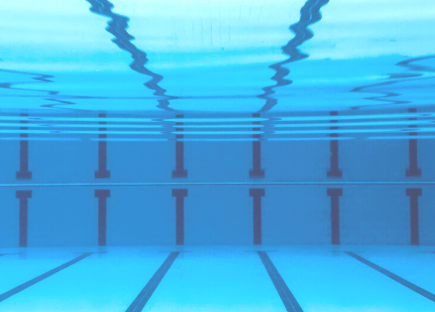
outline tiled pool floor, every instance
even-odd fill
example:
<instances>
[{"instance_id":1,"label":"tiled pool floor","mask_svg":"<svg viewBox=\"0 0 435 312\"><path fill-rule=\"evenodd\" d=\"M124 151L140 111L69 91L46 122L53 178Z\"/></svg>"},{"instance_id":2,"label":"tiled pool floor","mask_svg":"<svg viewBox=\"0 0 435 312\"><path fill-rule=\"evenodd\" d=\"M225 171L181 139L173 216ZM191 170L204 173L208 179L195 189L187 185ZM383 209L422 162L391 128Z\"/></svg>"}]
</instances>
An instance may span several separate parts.
<instances>
[{"instance_id":1,"label":"tiled pool floor","mask_svg":"<svg viewBox=\"0 0 435 312\"><path fill-rule=\"evenodd\" d=\"M0 249L0 311L166 311L262 311L320 311L324 312L341 311L435 311L435 252L435 248L424 247L368 246L243 246L232 247L188 246L180 247L165 246L161 247L116 247L52 249L46 248Z\"/></svg>"}]
</instances>

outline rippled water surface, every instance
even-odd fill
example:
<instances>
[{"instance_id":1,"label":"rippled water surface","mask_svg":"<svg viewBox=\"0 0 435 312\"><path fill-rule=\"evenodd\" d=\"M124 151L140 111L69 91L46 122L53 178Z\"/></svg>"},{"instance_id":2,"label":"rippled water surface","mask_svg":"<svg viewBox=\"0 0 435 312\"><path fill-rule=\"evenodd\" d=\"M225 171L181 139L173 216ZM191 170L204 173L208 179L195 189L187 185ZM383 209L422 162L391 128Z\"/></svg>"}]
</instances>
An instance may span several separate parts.
<instances>
[{"instance_id":1,"label":"rippled water surface","mask_svg":"<svg viewBox=\"0 0 435 312\"><path fill-rule=\"evenodd\" d=\"M435 36L435 2L428 0L406 1L385 0L381 1L310 0L274 1L120 1L95 0L81 1L1 1L0 33L2 40L0 67L0 91L2 116L0 135L3 140L21 139L17 134L29 134L29 140L176 140L175 132L184 135L178 140L323 140L338 135L340 139L408 138L410 132L422 138L431 138L434 134L433 98L435 67L433 40ZM106 138L98 137L103 122ZM337 122L340 127L331 128L330 122Z\"/></svg>"},{"instance_id":2,"label":"rippled water surface","mask_svg":"<svg viewBox=\"0 0 435 312\"><path fill-rule=\"evenodd\" d=\"M435 0L0 0L0 311L151 311L155 312L236 311L264 312L435 311L435 226Z\"/></svg>"}]
</instances>

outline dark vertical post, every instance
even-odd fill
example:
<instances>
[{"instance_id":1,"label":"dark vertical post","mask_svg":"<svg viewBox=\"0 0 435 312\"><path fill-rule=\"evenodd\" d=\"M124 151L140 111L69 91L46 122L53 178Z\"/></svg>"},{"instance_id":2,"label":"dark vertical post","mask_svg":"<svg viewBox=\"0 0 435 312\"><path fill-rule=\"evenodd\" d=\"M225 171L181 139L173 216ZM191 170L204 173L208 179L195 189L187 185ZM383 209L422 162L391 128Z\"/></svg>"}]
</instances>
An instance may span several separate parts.
<instances>
[{"instance_id":1,"label":"dark vertical post","mask_svg":"<svg viewBox=\"0 0 435 312\"><path fill-rule=\"evenodd\" d=\"M417 139L409 139L409 168L406 169L406 177L420 177L421 175L421 170L418 166L418 156L417 143ZM416 113L416 109L415 108L411 108L407 110L411 113ZM410 137L418 135L417 134L417 132L410 132L409 135ZM415 128L418 126L414 125L410 125L409 127L411 128ZM409 120L417 120L417 118L409 118Z\"/></svg>"},{"instance_id":2,"label":"dark vertical post","mask_svg":"<svg viewBox=\"0 0 435 312\"><path fill-rule=\"evenodd\" d=\"M110 197L110 190L104 189L106 190L95 190L95 197L98 198L98 246L106 246L107 242L106 236L107 230L107 198Z\"/></svg>"},{"instance_id":3,"label":"dark vertical post","mask_svg":"<svg viewBox=\"0 0 435 312\"><path fill-rule=\"evenodd\" d=\"M266 195L265 194L265 189L250 189L249 191L249 195L253 197L253 233L254 245L261 245L262 243L262 222L261 217L262 219L261 206L261 197Z\"/></svg>"},{"instance_id":4,"label":"dark vertical post","mask_svg":"<svg viewBox=\"0 0 435 312\"><path fill-rule=\"evenodd\" d=\"M32 191L28 190L24 190L26 191L16 191L16 196L19 200L19 247L27 247L28 235L28 199L32 197Z\"/></svg>"},{"instance_id":5,"label":"dark vertical post","mask_svg":"<svg viewBox=\"0 0 435 312\"><path fill-rule=\"evenodd\" d=\"M327 191L327 195L331 197L331 243L334 245L339 245L340 243L340 238L339 211L339 198L343 193L343 189L341 188L328 188Z\"/></svg>"},{"instance_id":6,"label":"dark vertical post","mask_svg":"<svg viewBox=\"0 0 435 312\"><path fill-rule=\"evenodd\" d=\"M107 168L107 141L103 139L107 139L107 134L101 132L98 136L100 140L98 142L98 169L95 173L95 178L101 179L106 178L110 178L110 172ZM99 116L101 118L105 118L108 116L104 113L100 113ZM107 130L107 128L105 127L101 127L100 126L99 131L103 132ZM105 121L100 121L99 124L103 125L108 123Z\"/></svg>"},{"instance_id":7,"label":"dark vertical post","mask_svg":"<svg viewBox=\"0 0 435 312\"><path fill-rule=\"evenodd\" d=\"M264 177L265 174L263 169L261 169L261 140L260 142L261 135L259 134L253 134L253 138L258 140L253 141L252 145L253 157L253 168L249 173L250 178L260 178ZM260 113L256 113L252 114L252 118L260 117ZM253 127L253 131L259 131L262 129L258 127ZM260 124L260 122L253 122L254 126Z\"/></svg>"},{"instance_id":8,"label":"dark vertical post","mask_svg":"<svg viewBox=\"0 0 435 312\"><path fill-rule=\"evenodd\" d=\"M406 191L406 195L410 197L410 218L411 240L411 245L419 245L419 216L418 201L418 197L422 195L422 189L420 188L407 188Z\"/></svg>"},{"instance_id":9,"label":"dark vertical post","mask_svg":"<svg viewBox=\"0 0 435 312\"><path fill-rule=\"evenodd\" d=\"M172 171L172 177L175 178L186 178L187 176L187 170L184 169L184 142L182 141L178 141L177 139L182 139L184 136L181 134L177 134L176 136L176 150L175 148L176 156L176 169ZM181 128L176 128L176 132L181 132L184 130ZM183 115L176 115L176 118L182 118L185 116ZM183 125L183 122L177 122L176 125Z\"/></svg>"},{"instance_id":10,"label":"dark vertical post","mask_svg":"<svg viewBox=\"0 0 435 312\"><path fill-rule=\"evenodd\" d=\"M342 177L342 172L339 168L339 164L338 143L338 139L332 139L338 137L338 133L330 133L330 168L327 172L327 177L334 177L338 178ZM329 113L332 116L337 116L339 112L333 111ZM331 126L330 129L332 130L336 130L339 128L336 126ZM333 123L337 123L339 121L337 120L332 120L329 122Z\"/></svg>"},{"instance_id":11,"label":"dark vertical post","mask_svg":"<svg viewBox=\"0 0 435 312\"><path fill-rule=\"evenodd\" d=\"M184 245L184 197L187 197L188 193L187 189L173 189L172 192L172 196L177 198L176 199L176 245Z\"/></svg>"},{"instance_id":12,"label":"dark vertical post","mask_svg":"<svg viewBox=\"0 0 435 312\"><path fill-rule=\"evenodd\" d=\"M20 167L19 171L16 172L16 178L19 179L31 179L32 177L32 173L29 169L29 144L28 140L24 139L28 137L28 133L20 133ZM22 120L21 119L19 123L26 124L29 122L25 119ZM28 127L20 127L20 130L28 130ZM19 116L25 117L29 115L25 113L24 113Z\"/></svg>"}]
</instances>

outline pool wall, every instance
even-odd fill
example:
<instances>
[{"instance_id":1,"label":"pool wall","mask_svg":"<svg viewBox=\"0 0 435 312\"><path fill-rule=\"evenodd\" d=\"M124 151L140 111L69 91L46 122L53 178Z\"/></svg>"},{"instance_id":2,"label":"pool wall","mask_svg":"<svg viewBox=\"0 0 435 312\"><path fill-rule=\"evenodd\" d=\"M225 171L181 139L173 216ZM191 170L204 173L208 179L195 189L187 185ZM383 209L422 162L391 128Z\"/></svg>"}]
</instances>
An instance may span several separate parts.
<instances>
[{"instance_id":1,"label":"pool wall","mask_svg":"<svg viewBox=\"0 0 435 312\"><path fill-rule=\"evenodd\" d=\"M105 170L101 168L101 146L99 142L85 141L28 141L28 170L32 176L20 173L20 141L3 140L0 158L0 247L16 247L20 245L31 247L116 245L120 246L137 245L212 244L231 245L268 244L362 244L435 245L435 169L433 140L417 140L417 176L410 176L410 140L339 140L336 156L329 140L315 141L261 141L261 159L253 159L256 147L250 141L183 142L182 173L176 170L177 142L107 142ZM106 218L98 212L104 206Z\"/></svg>"}]
</instances>

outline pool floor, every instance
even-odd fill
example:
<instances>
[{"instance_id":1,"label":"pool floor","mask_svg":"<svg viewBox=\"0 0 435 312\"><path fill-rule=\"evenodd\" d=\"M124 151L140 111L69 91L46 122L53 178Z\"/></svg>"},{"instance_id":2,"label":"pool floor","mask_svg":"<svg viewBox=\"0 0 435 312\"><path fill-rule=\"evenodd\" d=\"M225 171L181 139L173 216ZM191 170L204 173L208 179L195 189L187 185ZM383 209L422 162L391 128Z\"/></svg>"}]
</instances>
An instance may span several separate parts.
<instances>
[{"instance_id":1,"label":"pool floor","mask_svg":"<svg viewBox=\"0 0 435 312\"><path fill-rule=\"evenodd\" d=\"M0 311L154 311L158 312L175 311L320 311L324 312L341 311L435 311L435 252L433 247L383 246L264 246L189 246L70 248L42 248L0 249Z\"/></svg>"}]
</instances>

